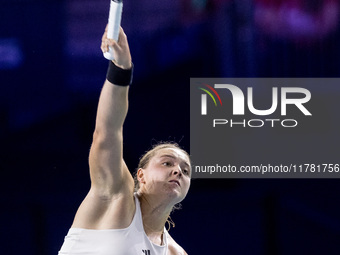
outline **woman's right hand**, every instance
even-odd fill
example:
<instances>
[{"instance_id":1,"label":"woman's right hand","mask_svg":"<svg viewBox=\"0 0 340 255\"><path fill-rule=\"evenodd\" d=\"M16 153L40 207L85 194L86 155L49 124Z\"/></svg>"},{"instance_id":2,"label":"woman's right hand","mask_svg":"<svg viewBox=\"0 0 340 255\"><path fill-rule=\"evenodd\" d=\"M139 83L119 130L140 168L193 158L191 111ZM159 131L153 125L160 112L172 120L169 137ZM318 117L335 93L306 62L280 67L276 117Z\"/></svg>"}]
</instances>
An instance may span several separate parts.
<instances>
[{"instance_id":1,"label":"woman's right hand","mask_svg":"<svg viewBox=\"0 0 340 255\"><path fill-rule=\"evenodd\" d=\"M113 63L114 61L115 65L123 69L131 69L132 65L132 63L130 51L127 39L127 37L122 28L123 27L120 27L119 36L118 42L112 39L107 38L108 26L108 24L105 29L105 31L102 37L101 49L103 53L108 52L110 47L113 49L114 53L114 58Z\"/></svg>"}]
</instances>

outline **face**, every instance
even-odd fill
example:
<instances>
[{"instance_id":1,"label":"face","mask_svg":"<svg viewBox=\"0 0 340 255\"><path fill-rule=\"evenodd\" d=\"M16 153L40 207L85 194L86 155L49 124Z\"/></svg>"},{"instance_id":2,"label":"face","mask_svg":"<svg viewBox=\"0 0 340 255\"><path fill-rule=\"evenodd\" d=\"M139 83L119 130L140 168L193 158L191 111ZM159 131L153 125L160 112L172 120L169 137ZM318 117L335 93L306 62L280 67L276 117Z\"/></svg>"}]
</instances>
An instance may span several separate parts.
<instances>
[{"instance_id":1,"label":"face","mask_svg":"<svg viewBox=\"0 0 340 255\"><path fill-rule=\"evenodd\" d=\"M156 153L151 159L148 165L145 169L138 169L138 176L143 192L159 194L165 194L174 199L175 203L182 201L185 197L190 186L191 170L190 162L188 157L185 153L178 149L170 148L165 148L156 152Z\"/></svg>"}]
</instances>

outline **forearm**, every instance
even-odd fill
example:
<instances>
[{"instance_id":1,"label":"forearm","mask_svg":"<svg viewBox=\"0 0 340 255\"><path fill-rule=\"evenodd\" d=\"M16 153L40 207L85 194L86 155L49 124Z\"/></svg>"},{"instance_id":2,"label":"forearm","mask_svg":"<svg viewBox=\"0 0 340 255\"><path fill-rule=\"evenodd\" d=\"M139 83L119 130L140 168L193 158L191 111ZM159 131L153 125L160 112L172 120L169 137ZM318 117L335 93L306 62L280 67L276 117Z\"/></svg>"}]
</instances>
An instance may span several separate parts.
<instances>
[{"instance_id":1,"label":"forearm","mask_svg":"<svg viewBox=\"0 0 340 255\"><path fill-rule=\"evenodd\" d=\"M102 89L99 101L97 112L95 132L105 135L119 131L121 131L127 113L128 107L128 94L129 86L117 86L113 84L106 80Z\"/></svg>"},{"instance_id":2,"label":"forearm","mask_svg":"<svg viewBox=\"0 0 340 255\"><path fill-rule=\"evenodd\" d=\"M130 52L126 35L121 28L118 42L107 39L107 29L106 27L102 40L101 48L103 52L107 51L109 46L114 49L115 60L114 63L110 62L106 80L101 93L98 106L96 122L96 132L102 134L107 134L112 132L121 131L127 113L128 105L128 86L131 82L131 80L133 69Z\"/></svg>"}]
</instances>

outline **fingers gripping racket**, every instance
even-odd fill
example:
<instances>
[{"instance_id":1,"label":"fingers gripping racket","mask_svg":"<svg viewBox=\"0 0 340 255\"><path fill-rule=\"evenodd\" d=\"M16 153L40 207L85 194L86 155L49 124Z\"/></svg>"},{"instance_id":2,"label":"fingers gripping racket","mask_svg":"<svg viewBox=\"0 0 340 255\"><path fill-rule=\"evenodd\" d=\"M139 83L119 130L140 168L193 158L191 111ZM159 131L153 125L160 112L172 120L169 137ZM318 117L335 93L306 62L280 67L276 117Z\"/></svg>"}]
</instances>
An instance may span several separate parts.
<instances>
[{"instance_id":1,"label":"fingers gripping racket","mask_svg":"<svg viewBox=\"0 0 340 255\"><path fill-rule=\"evenodd\" d=\"M107 37L116 41L118 41L120 25L121 21L122 12L123 4L122 0L111 0L108 24L108 28ZM113 60L114 58L113 49L109 46L109 51L104 53L104 57L109 60Z\"/></svg>"}]
</instances>

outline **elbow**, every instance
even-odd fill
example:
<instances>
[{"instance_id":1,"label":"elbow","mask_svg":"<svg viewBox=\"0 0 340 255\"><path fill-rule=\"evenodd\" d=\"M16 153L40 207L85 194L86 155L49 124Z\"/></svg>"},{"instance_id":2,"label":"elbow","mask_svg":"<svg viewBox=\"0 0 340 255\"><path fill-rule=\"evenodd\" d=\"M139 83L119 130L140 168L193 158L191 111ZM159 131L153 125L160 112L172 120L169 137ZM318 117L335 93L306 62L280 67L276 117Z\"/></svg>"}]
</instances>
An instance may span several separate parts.
<instances>
[{"instance_id":1,"label":"elbow","mask_svg":"<svg viewBox=\"0 0 340 255\"><path fill-rule=\"evenodd\" d=\"M109 135L103 130L97 129L97 127L93 133L93 144L102 144L108 139Z\"/></svg>"},{"instance_id":2,"label":"elbow","mask_svg":"<svg viewBox=\"0 0 340 255\"><path fill-rule=\"evenodd\" d=\"M97 143L98 141L103 140L103 136L104 136L103 132L99 130L96 128L93 133L93 138L92 136L93 143Z\"/></svg>"},{"instance_id":3,"label":"elbow","mask_svg":"<svg viewBox=\"0 0 340 255\"><path fill-rule=\"evenodd\" d=\"M93 133L93 139L97 138L110 136L122 133L122 125L114 123L102 123L97 121L95 129Z\"/></svg>"},{"instance_id":4,"label":"elbow","mask_svg":"<svg viewBox=\"0 0 340 255\"><path fill-rule=\"evenodd\" d=\"M122 130L109 131L101 129L96 128L94 132L93 133L93 144L102 145L114 144L122 140Z\"/></svg>"}]
</instances>

